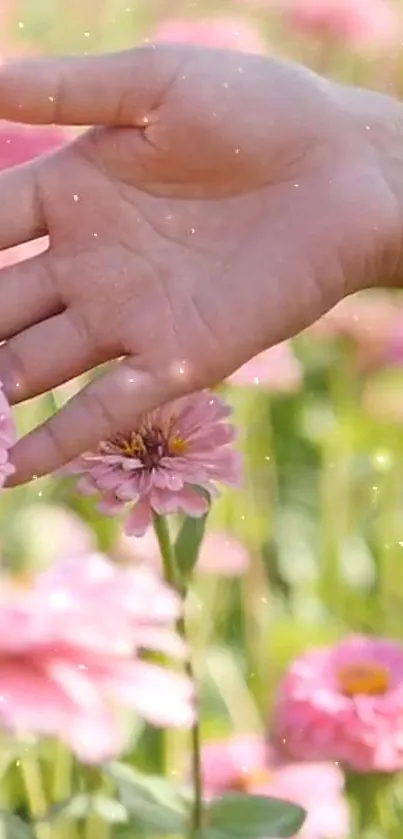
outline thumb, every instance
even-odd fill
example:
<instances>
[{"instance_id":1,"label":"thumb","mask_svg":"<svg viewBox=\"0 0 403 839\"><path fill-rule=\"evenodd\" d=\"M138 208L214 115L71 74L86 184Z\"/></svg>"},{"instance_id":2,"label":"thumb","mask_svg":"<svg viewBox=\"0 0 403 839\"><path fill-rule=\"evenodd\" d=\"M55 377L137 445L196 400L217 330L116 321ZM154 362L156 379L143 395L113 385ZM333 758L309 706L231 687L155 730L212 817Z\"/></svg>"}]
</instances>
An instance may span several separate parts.
<instances>
[{"instance_id":1,"label":"thumb","mask_svg":"<svg viewBox=\"0 0 403 839\"><path fill-rule=\"evenodd\" d=\"M6 63L0 67L0 119L33 124L84 125L114 125L125 126L142 125L146 114L159 104L161 97L174 81L183 62L189 54L189 47L168 46L149 46L119 53L94 56L64 57L26 60Z\"/></svg>"},{"instance_id":2,"label":"thumb","mask_svg":"<svg viewBox=\"0 0 403 839\"><path fill-rule=\"evenodd\" d=\"M160 377L141 369L134 359L128 358L114 366L111 370L98 377L73 398L55 415L44 424L20 440L13 449L11 458L16 470L8 485L16 485L55 471L84 452L95 449L102 440L113 439L116 435L133 431L142 415L165 403L199 387L195 379L186 375L184 362L173 365L168 373Z\"/></svg>"}]
</instances>

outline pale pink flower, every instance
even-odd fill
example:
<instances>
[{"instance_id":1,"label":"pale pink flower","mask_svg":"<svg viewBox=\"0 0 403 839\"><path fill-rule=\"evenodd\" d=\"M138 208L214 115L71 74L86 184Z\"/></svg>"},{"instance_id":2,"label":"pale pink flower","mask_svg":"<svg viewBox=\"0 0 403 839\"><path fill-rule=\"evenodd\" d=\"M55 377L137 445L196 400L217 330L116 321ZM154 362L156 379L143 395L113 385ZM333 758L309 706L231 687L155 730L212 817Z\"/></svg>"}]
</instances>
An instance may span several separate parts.
<instances>
[{"instance_id":1,"label":"pale pink flower","mask_svg":"<svg viewBox=\"0 0 403 839\"><path fill-rule=\"evenodd\" d=\"M397 40L400 27L400 22L396 10L385 0L280 0L277 7L290 23L301 32L310 34L317 37L339 40L344 44L359 48L363 48L390 43Z\"/></svg>"},{"instance_id":2,"label":"pale pink flower","mask_svg":"<svg viewBox=\"0 0 403 839\"><path fill-rule=\"evenodd\" d=\"M212 48L236 50L252 53L262 54L266 52L265 45L257 29L242 17L213 17L195 20L168 20L161 23L155 33L153 41L167 43L188 43L207 46Z\"/></svg>"},{"instance_id":3,"label":"pale pink flower","mask_svg":"<svg viewBox=\"0 0 403 839\"><path fill-rule=\"evenodd\" d=\"M393 641L362 636L352 636L333 647L310 650L292 663L280 687L275 715L275 741L293 760L332 760L358 772L393 772L403 768L403 646Z\"/></svg>"},{"instance_id":4,"label":"pale pink flower","mask_svg":"<svg viewBox=\"0 0 403 839\"><path fill-rule=\"evenodd\" d=\"M39 575L29 588L20 588L13 581L3 579L0 591L0 721L6 730L20 734L28 733L61 738L83 761L96 762L113 757L125 745L118 706L134 710L155 725L188 726L193 720L193 689L189 680L180 673L143 659L142 652L146 650L182 657L185 653L184 646L173 626L181 611L180 600L150 568L121 569L101 555L94 554L61 561Z\"/></svg>"},{"instance_id":5,"label":"pale pink flower","mask_svg":"<svg viewBox=\"0 0 403 839\"><path fill-rule=\"evenodd\" d=\"M9 454L10 450L16 441L16 431L10 407L0 381L0 488L3 487L8 477L14 473L14 468L9 459Z\"/></svg>"},{"instance_id":6,"label":"pale pink flower","mask_svg":"<svg viewBox=\"0 0 403 839\"><path fill-rule=\"evenodd\" d=\"M257 386L269 391L292 392L299 390L302 384L302 369L288 342L283 342L259 354L236 371L229 379L230 384L247 387Z\"/></svg>"},{"instance_id":7,"label":"pale pink flower","mask_svg":"<svg viewBox=\"0 0 403 839\"><path fill-rule=\"evenodd\" d=\"M343 839L349 835L349 821L348 808L343 796L343 779L341 771L334 764L279 764L275 756L258 735L236 735L225 740L208 743L202 749L202 767L207 798L219 797L228 791L241 791L251 794L266 795L290 801L303 807L307 812L307 818L298 836L303 839Z\"/></svg>"},{"instance_id":8,"label":"pale pink flower","mask_svg":"<svg viewBox=\"0 0 403 839\"><path fill-rule=\"evenodd\" d=\"M229 790L246 789L253 779L267 773L269 761L269 750L262 737L256 734L238 734L204 743L202 750L202 763L203 779L205 792L208 797L217 797Z\"/></svg>"},{"instance_id":9,"label":"pale pink flower","mask_svg":"<svg viewBox=\"0 0 403 839\"><path fill-rule=\"evenodd\" d=\"M101 443L97 451L86 453L64 469L64 474L82 475L77 489L85 495L101 495L100 510L106 514L113 515L122 511L128 503L132 506L124 524L127 535L143 536L151 522L153 513L163 515L180 512L193 517L203 516L208 510L210 497L216 494L215 482L237 486L240 475L239 455L231 446L235 436L233 426L225 421L232 411L217 395L204 391L177 400L143 417L131 433Z\"/></svg>"}]
</instances>

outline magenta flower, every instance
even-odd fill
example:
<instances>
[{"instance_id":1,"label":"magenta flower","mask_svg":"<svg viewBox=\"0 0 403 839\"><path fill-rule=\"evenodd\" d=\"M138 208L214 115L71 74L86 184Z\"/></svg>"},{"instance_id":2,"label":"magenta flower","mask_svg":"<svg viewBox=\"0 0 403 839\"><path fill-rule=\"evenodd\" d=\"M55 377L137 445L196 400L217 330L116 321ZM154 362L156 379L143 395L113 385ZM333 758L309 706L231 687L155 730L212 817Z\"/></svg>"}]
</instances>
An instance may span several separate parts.
<instances>
[{"instance_id":1,"label":"magenta flower","mask_svg":"<svg viewBox=\"0 0 403 839\"><path fill-rule=\"evenodd\" d=\"M14 468L9 459L9 452L16 441L16 431L9 404L3 390L2 384L0 382L0 488L2 488L8 477L14 473Z\"/></svg>"},{"instance_id":2,"label":"magenta flower","mask_svg":"<svg viewBox=\"0 0 403 839\"><path fill-rule=\"evenodd\" d=\"M220 741L214 741L205 745L202 751L202 762L205 787L208 798L221 796L227 791L242 791L252 794L266 795L290 801L303 807L307 812L307 817L302 829L298 835L299 839L343 839L349 835L349 821L348 808L343 796L343 776L337 766L330 764L279 764L273 754L258 735L239 735Z\"/></svg>"},{"instance_id":3,"label":"magenta flower","mask_svg":"<svg viewBox=\"0 0 403 839\"><path fill-rule=\"evenodd\" d=\"M275 716L275 741L292 758L298 760L333 760L358 772L393 772L403 768L403 646L395 642L370 637L352 636L332 648L322 648L310 650L292 663L280 688Z\"/></svg>"},{"instance_id":4,"label":"magenta flower","mask_svg":"<svg viewBox=\"0 0 403 839\"><path fill-rule=\"evenodd\" d=\"M302 384L302 373L301 366L291 349L289 342L283 342L260 354L252 359L235 372L228 380L230 384L246 387L257 386L269 391L292 392L299 390Z\"/></svg>"},{"instance_id":5,"label":"magenta flower","mask_svg":"<svg viewBox=\"0 0 403 839\"><path fill-rule=\"evenodd\" d=\"M180 600L151 569L121 569L99 554L92 555L61 561L37 577L31 588L20 588L12 581L3 579L0 591L0 724L11 733L28 733L61 738L83 761L96 762L114 757L124 744L121 709L125 707L137 712L153 724L164 726L187 726L193 722L193 689L189 680L180 673L143 659L142 652L148 650L181 657L185 653L183 643L172 626L181 611Z\"/></svg>"},{"instance_id":6,"label":"magenta flower","mask_svg":"<svg viewBox=\"0 0 403 839\"><path fill-rule=\"evenodd\" d=\"M292 25L301 32L318 37L339 40L343 43L354 47L361 48L371 47L375 45L389 43L395 40L400 29L398 16L391 4L382 0L288 0L282 0L278 7Z\"/></svg>"},{"instance_id":7,"label":"magenta flower","mask_svg":"<svg viewBox=\"0 0 403 839\"><path fill-rule=\"evenodd\" d=\"M207 46L212 48L236 50L252 53L262 54L266 52L265 45L256 28L243 18L225 17L213 17L196 20L168 20L159 25L154 37L154 41L166 43L188 43Z\"/></svg>"},{"instance_id":8,"label":"magenta flower","mask_svg":"<svg viewBox=\"0 0 403 839\"><path fill-rule=\"evenodd\" d=\"M89 495L101 495L100 509L106 514L113 515L123 510L128 502L132 505L125 523L125 530L128 535L142 536L152 521L152 512L162 515L181 512L193 517L200 517L208 511L209 497L216 495L215 481L237 486L240 475L240 464L238 455L230 445L234 439L234 427L225 421L232 411L217 395L204 391L175 401L143 417L131 433L100 444L98 451L86 453L65 468L64 473L82 476L78 483L79 492Z\"/></svg>"}]
</instances>

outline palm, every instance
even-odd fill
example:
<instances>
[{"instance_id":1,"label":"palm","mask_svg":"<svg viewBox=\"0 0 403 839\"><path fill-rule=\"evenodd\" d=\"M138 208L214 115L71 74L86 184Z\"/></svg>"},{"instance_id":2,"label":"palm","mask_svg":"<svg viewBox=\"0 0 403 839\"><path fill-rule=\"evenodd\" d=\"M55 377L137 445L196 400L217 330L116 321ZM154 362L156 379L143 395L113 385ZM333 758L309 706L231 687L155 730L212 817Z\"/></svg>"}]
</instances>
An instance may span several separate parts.
<instances>
[{"instance_id":1,"label":"palm","mask_svg":"<svg viewBox=\"0 0 403 839\"><path fill-rule=\"evenodd\" d=\"M119 92L117 126L92 130L48 160L36 165L35 190L50 248L39 264L46 279L47 311L33 319L29 301L24 313L2 314L3 337L15 336L0 354L0 376L12 357L17 398L26 398L108 360L126 355L125 375L130 377L85 404L103 435L127 424L137 403L120 397L130 381L154 390L146 406L180 392L215 384L258 351L292 334L317 318L344 294L365 282L369 251L377 264L377 235L391 199L383 175L373 167L373 149L341 100L343 96L301 69L228 53L175 49L152 54L153 70L159 80L160 92L152 97L144 90L133 98L132 83ZM78 415L74 415L76 438L53 425L52 447L55 439L62 452L49 454L49 463L72 456L89 441L87 426L81 438Z\"/></svg>"}]
</instances>

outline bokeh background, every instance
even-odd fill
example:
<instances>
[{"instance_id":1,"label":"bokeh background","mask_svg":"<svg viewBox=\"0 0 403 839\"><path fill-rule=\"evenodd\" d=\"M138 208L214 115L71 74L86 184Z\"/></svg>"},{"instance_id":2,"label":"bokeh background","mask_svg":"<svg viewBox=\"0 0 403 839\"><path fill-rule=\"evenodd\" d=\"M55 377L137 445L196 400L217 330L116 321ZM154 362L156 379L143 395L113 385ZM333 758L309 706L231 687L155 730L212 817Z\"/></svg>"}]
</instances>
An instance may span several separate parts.
<instances>
[{"instance_id":1,"label":"bokeh background","mask_svg":"<svg viewBox=\"0 0 403 839\"><path fill-rule=\"evenodd\" d=\"M268 736L278 683L288 663L309 647L332 643L355 632L403 640L403 295L398 292L367 292L346 301L304 334L254 360L222 387L234 409L246 465L243 491L225 492L212 511L187 609L202 697L202 729L205 740L252 735L237 752L228 786L242 786L243 763L254 760L252 744ZM228 0L224 3L190 0L0 0L0 53L4 59L17 55L110 51L156 40L180 40L291 58L334 78L399 95L403 93L403 2L390 0ZM92 502L77 497L68 484L52 478L3 494L0 506L1 559L4 566L25 577L62 554L98 546L121 562L158 561L152 535L140 540L123 538L119 522L101 518ZM188 757L182 734L159 734L139 725L133 735L131 761L142 769L181 773ZM51 129L21 132L4 124L0 124L0 166L11 165L65 140L69 134ZM81 384L75 381L16 410L21 434L56 410ZM292 767L295 771L281 782L289 795L316 809L325 768L315 776L311 767ZM372 827L371 837L401 837L403 826L403 778L396 777L383 825ZM327 826L312 827L307 839L365 835L347 827L345 816L333 801L327 808ZM0 789L0 806L18 806L18 789L7 776ZM3 261L26 256L27 249L2 256ZM257 770L276 774L275 767L262 767L256 757ZM218 749L218 764L230 741Z\"/></svg>"}]
</instances>

